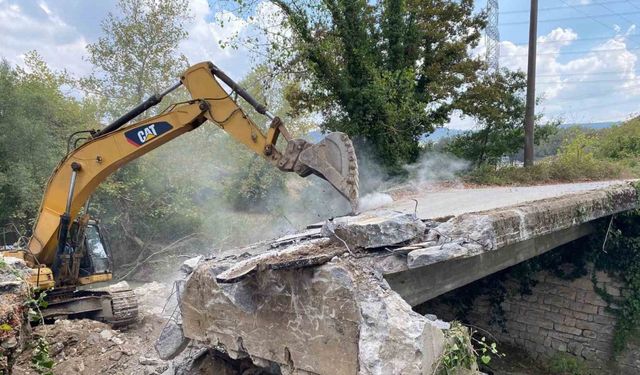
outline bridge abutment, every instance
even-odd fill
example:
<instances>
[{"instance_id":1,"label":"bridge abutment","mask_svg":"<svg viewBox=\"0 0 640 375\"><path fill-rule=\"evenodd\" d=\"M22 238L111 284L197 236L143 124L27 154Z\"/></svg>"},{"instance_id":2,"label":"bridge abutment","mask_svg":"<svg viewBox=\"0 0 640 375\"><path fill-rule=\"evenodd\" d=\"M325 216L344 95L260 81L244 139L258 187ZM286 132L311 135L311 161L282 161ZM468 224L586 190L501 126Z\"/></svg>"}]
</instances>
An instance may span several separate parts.
<instances>
[{"instance_id":1,"label":"bridge abutment","mask_svg":"<svg viewBox=\"0 0 640 375\"><path fill-rule=\"evenodd\" d=\"M476 298L469 312L464 317L456 316L454 307L448 301L452 300L447 294L421 305L418 310L432 313L445 320L453 320L462 318L469 323L491 333L502 344L508 344L524 349L532 358L545 363L559 355L570 354L584 361L589 368L604 374L640 374L640 345L631 342L623 352L615 355L613 351L614 329L616 324L615 303L607 303L595 289L600 288L612 296L621 296L626 292L624 284L601 271L595 273L595 285L591 273L573 280L569 280L558 277L547 271L541 271L534 275L535 285L530 288L530 294L521 294L519 282L512 279L503 283L507 290L503 301L497 306L490 295L482 295ZM464 287L455 292L464 292Z\"/></svg>"}]
</instances>

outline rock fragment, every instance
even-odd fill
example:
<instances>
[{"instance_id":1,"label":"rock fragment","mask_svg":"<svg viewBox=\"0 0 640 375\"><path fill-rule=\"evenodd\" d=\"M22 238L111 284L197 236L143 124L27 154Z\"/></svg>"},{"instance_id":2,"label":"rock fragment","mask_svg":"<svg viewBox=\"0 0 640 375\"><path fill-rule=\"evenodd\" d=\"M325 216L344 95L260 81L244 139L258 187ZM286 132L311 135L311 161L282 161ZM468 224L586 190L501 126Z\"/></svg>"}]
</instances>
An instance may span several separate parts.
<instances>
[{"instance_id":1,"label":"rock fragment","mask_svg":"<svg viewBox=\"0 0 640 375\"><path fill-rule=\"evenodd\" d=\"M100 337L104 339L105 340L109 340L113 338L114 334L115 333L111 330L109 329L105 329L100 332Z\"/></svg>"},{"instance_id":2,"label":"rock fragment","mask_svg":"<svg viewBox=\"0 0 640 375\"><path fill-rule=\"evenodd\" d=\"M424 234L426 229L426 225L414 215L386 210L365 213L354 217L343 217L326 221L322 228L322 234L327 237L337 238L338 240L343 241L352 249L358 248L369 249L398 245L414 239L421 238Z\"/></svg>"},{"instance_id":3,"label":"rock fragment","mask_svg":"<svg viewBox=\"0 0 640 375\"><path fill-rule=\"evenodd\" d=\"M156 351L160 359L169 360L174 358L184 350L188 344L190 340L186 338L183 333L182 326L172 320L169 320L156 341L155 346Z\"/></svg>"},{"instance_id":4,"label":"rock fragment","mask_svg":"<svg viewBox=\"0 0 640 375\"><path fill-rule=\"evenodd\" d=\"M185 277L191 274L198 264L203 258L203 256L201 255L185 260L183 263L180 268L181 273L182 272Z\"/></svg>"}]
</instances>

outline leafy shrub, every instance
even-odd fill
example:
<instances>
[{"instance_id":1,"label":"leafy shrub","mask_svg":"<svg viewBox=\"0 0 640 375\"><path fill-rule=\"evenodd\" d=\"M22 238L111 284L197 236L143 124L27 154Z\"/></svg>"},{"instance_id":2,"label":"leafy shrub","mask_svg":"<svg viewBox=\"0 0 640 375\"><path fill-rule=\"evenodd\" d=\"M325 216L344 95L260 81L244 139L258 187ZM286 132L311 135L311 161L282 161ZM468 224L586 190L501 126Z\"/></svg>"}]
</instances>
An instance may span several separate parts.
<instances>
[{"instance_id":1,"label":"leafy shrub","mask_svg":"<svg viewBox=\"0 0 640 375\"><path fill-rule=\"evenodd\" d=\"M549 371L554 375L588 375L592 374L584 362L580 359L570 354L563 353L554 355L550 361L549 366Z\"/></svg>"},{"instance_id":2,"label":"leafy shrub","mask_svg":"<svg viewBox=\"0 0 640 375\"><path fill-rule=\"evenodd\" d=\"M622 175L623 170L620 164L614 161L597 159L594 153L597 146L598 140L594 135L580 134L562 146L558 155L539 162L529 168L524 168L512 166L497 168L491 165L482 165L467 176L468 181L476 183L492 185L527 184L538 184L554 182L565 182L599 180L618 178Z\"/></svg>"},{"instance_id":3,"label":"leafy shrub","mask_svg":"<svg viewBox=\"0 0 640 375\"><path fill-rule=\"evenodd\" d=\"M511 166L499 168L489 165L483 165L468 174L465 178L466 181L474 183L490 185L515 185L519 184L530 185L558 182L591 181L596 180L612 179L621 177L623 171L620 165L614 162L594 159L592 160L570 160L559 158L554 158L549 160L537 163L532 168L524 168Z\"/></svg>"},{"instance_id":4,"label":"leafy shrub","mask_svg":"<svg viewBox=\"0 0 640 375\"><path fill-rule=\"evenodd\" d=\"M631 159L638 159L640 156L640 116L622 124L606 130L599 141L599 144L597 148L599 156L616 160Z\"/></svg>"}]
</instances>

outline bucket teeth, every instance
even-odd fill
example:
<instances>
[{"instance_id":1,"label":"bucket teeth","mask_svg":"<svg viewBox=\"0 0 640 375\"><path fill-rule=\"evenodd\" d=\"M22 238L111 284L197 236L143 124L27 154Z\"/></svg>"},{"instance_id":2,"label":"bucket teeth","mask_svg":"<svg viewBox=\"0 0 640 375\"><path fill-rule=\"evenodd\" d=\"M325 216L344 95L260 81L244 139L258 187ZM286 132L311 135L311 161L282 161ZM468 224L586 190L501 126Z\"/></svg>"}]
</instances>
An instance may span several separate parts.
<instances>
[{"instance_id":1,"label":"bucket teeth","mask_svg":"<svg viewBox=\"0 0 640 375\"><path fill-rule=\"evenodd\" d=\"M301 162L311 169L313 173L326 180L334 186L338 192L342 195L350 202L352 210L355 212L358 206L359 194L359 182L357 158L355 152L352 142L346 134L339 132L334 132L327 135L324 139L301 152L299 160Z\"/></svg>"}]
</instances>

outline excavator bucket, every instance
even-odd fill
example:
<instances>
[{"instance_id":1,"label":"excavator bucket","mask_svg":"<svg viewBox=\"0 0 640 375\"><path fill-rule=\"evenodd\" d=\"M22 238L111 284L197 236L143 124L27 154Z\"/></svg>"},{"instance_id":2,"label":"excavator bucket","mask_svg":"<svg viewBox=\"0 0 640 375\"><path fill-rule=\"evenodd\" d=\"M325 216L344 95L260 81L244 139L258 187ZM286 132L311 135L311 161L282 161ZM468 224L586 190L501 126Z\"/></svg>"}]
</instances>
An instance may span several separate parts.
<instances>
[{"instance_id":1,"label":"excavator bucket","mask_svg":"<svg viewBox=\"0 0 640 375\"><path fill-rule=\"evenodd\" d=\"M308 167L312 173L326 180L334 186L341 195L342 195L350 202L353 212L357 211L359 196L359 187L358 166L354 148L352 142L346 134L339 132L334 132L327 135L323 140L304 149L300 154L298 161Z\"/></svg>"}]
</instances>

